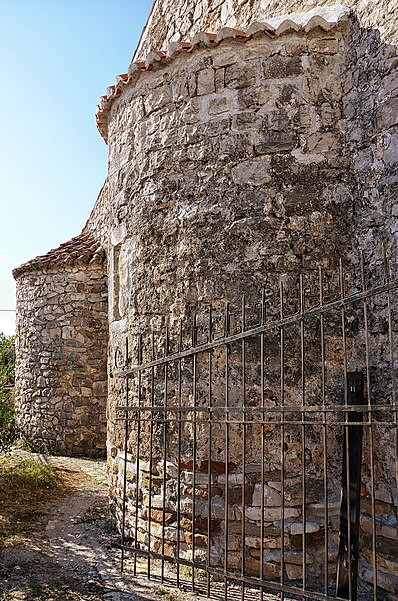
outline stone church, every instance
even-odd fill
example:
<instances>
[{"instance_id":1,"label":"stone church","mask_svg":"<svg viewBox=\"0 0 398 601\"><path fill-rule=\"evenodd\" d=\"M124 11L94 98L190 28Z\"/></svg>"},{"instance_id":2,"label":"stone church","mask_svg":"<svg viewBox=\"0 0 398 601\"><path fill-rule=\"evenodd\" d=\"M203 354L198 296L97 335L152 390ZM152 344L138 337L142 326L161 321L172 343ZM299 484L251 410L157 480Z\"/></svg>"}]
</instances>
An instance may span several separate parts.
<instances>
[{"instance_id":1,"label":"stone church","mask_svg":"<svg viewBox=\"0 0 398 601\"><path fill-rule=\"evenodd\" d=\"M13 270L17 285L17 400L22 431L37 446L68 455L100 455L107 452L115 497L125 469L123 431L116 407L123 404L124 389L117 376L118 354L124 353L126 337L176 329L179 323L204 310L223 313L226 300L233 307L240 306L242 293L248 306L254 307L260 289L274 290L283 278L338 269L340 257L356 271L363 250L370 265L381 263L383 244L396 277L398 214L398 6L395 1L347 0L347 5L311 0L155 0L127 74L119 75L100 100L96 115L98 129L109 149L109 172L83 230L77 237ZM385 589L396 593L397 566L386 559ZM287 575L294 581L294 561Z\"/></svg>"}]
</instances>

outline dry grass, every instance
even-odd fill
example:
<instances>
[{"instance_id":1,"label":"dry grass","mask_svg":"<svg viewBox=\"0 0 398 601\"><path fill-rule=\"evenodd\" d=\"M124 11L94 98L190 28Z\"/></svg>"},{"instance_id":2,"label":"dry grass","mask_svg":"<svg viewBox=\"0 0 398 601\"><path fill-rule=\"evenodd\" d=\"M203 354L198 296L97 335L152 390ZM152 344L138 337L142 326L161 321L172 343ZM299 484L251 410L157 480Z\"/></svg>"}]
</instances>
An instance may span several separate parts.
<instances>
[{"instance_id":1,"label":"dry grass","mask_svg":"<svg viewBox=\"0 0 398 601\"><path fill-rule=\"evenodd\" d=\"M63 474L55 470L50 466L32 459L28 459L16 461L4 456L0 461L0 549L18 542L18 537L29 534L41 526L49 502L65 492L65 484Z\"/></svg>"}]
</instances>

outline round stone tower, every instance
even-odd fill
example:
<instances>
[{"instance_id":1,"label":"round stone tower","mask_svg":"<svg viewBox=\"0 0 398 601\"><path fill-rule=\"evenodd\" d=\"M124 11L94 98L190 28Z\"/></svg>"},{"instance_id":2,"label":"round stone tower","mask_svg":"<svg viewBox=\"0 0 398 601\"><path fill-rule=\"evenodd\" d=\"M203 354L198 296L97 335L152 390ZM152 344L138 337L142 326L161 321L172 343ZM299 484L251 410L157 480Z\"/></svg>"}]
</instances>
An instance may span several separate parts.
<instances>
[{"instance_id":1,"label":"round stone tower","mask_svg":"<svg viewBox=\"0 0 398 601\"><path fill-rule=\"evenodd\" d=\"M133 547L194 563L207 560L212 568L222 564L241 574L288 582L336 576L336 562L329 568L323 554L325 546L337 556L339 523L336 514L340 497L343 432L338 427L326 437L331 466L326 478L321 430L280 432L272 425L279 403L318 402L322 376L318 321L309 326L306 334L289 329L290 356L281 362L281 332L277 327L263 343L242 349L227 344L226 355L215 350L211 359L174 360L165 369L162 356L214 341L210 336L230 336L266 317L276 322L281 315L281 293L291 298L282 315L303 310L320 271L337 270L340 256L358 274L360 249L365 248L376 264L381 258L380 241L385 241L390 255L395 256L394 223L395 194L387 187L396 165L395 120L389 113L392 78L387 74L396 60L395 48L381 40L379 29L363 29L363 15L340 5L267 19L258 4L237 24L243 5L230 10L225 2L217 12L195 9L197 31L192 30L192 20L161 18L166 2L156 2L129 73L119 76L101 100L97 115L98 128L109 146L109 177L87 227L102 234L109 256L110 341L108 447L113 502L123 536ZM362 331L355 316L345 319L343 329L334 315L327 345L328 403L344 398L345 373L366 364ZM190 406L205 406L210 393L212 403L240 410L245 406L274 408L274 417L261 427L228 425L224 414L210 431L203 422L175 417ZM359 284L355 276L350 283L329 281L329 298ZM380 447L375 460L390 472L395 460ZM123 364L127 371L136 363L148 366L131 372L128 393L119 372ZM259 528L267 528L269 546L265 560ZM138 406L163 406L162 413L133 412ZM309 537L300 567L296 550ZM369 583L374 580L366 560L361 569ZM261 353L266 356L267 376L261 375ZM376 103L372 86L387 93ZM300 272L307 273L296 294L294 290ZM372 478L368 470L363 482L369 492ZM300 336L311 342L304 352L300 347ZM205 322L211 306L211 335ZM245 529L254 535L242 544ZM280 380L286 377L282 399ZM122 413L127 401L132 413ZM290 559L281 559L284 547ZM182 43L181 32L191 39ZM372 543L363 543L369 554Z\"/></svg>"}]
</instances>

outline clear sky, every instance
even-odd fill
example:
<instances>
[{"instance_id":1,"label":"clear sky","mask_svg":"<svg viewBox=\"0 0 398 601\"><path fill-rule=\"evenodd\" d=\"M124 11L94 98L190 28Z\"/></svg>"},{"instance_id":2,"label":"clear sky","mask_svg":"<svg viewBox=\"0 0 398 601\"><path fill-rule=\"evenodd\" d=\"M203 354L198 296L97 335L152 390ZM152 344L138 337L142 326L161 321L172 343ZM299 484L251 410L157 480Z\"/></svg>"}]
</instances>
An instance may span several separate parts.
<instances>
[{"instance_id":1,"label":"clear sky","mask_svg":"<svg viewBox=\"0 0 398 601\"><path fill-rule=\"evenodd\" d=\"M152 0L0 0L0 117L1 121L0 138L0 309L15 309L15 288L11 270L22 263L48 251L79 233L84 225L106 176L107 147L96 129L94 116L96 104L108 85L112 85L117 74L126 72L152 4ZM0 311L0 332L13 333L14 314Z\"/></svg>"}]
</instances>

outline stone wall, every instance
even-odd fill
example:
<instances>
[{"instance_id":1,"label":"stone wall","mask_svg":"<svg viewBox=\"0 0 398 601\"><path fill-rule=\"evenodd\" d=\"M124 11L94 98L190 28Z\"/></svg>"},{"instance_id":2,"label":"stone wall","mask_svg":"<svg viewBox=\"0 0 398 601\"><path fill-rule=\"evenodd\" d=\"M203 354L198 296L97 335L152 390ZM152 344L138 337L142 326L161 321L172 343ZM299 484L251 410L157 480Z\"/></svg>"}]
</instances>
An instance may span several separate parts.
<instances>
[{"instance_id":1,"label":"stone wall","mask_svg":"<svg viewBox=\"0 0 398 601\"><path fill-rule=\"evenodd\" d=\"M342 31L338 29L328 34L316 29L307 36L291 34L271 40L265 35L256 36L244 45L235 40L226 40L214 49L198 49L190 54L178 56L170 63L140 74L113 104L108 124L109 146L109 172L107 184L107 213L95 210L89 225L95 231L109 229L110 316L115 315L114 304L120 305L119 317L111 320L111 347L121 344L125 332L148 332L151 327L161 328L191 314L194 308L207 306L211 302L216 310L224 306L224 300L239 304L244 291L249 302L257 302L260 287L273 288L283 274L334 266L350 247L352 231L352 183L349 171L350 160L344 138L342 83L345 70L345 41ZM115 274L115 251L118 255L119 273Z\"/></svg>"},{"instance_id":2,"label":"stone wall","mask_svg":"<svg viewBox=\"0 0 398 601\"><path fill-rule=\"evenodd\" d=\"M108 213L95 212L89 228L100 228L106 222L114 246L121 244L120 260L126 267L123 278L124 317L137 329L155 317L161 321L171 312L175 319L185 314L182 302L191 308L207 299L237 299L244 289L249 294L275 275L313 268L320 262L326 267L335 264L344 246L350 243L352 199L343 121L342 76L345 71L345 42L339 30L330 35L318 30L309 36L287 35L275 40L260 35L244 45L228 39L215 49L199 49L189 55L178 56L169 64L141 74L113 103L108 126L109 142Z\"/></svg>"},{"instance_id":3,"label":"stone wall","mask_svg":"<svg viewBox=\"0 0 398 601\"><path fill-rule=\"evenodd\" d=\"M355 206L353 212L357 217L356 240L359 248L373 249L383 241L386 245L391 256L397 257L396 239L397 225L397 183L396 168L398 157L396 135L398 116L397 102L398 78L396 67L398 63L398 4L389 1L371 2L364 0L349 0L345 3L352 11L353 26L348 40L347 71L344 80L343 113L346 132L346 142L352 158L352 174L356 180ZM217 31L220 27L227 26L245 29L254 21L266 21L278 24L276 17L292 12L313 10L316 14L320 7L333 7L333 2L329 0L309 0L281 2L280 0L256 1L230 0L191 2L187 1L180 4L180 12L170 11L169 0L157 0L136 55L142 59L150 49L166 48L171 41L190 39L199 31Z\"/></svg>"},{"instance_id":4,"label":"stone wall","mask_svg":"<svg viewBox=\"0 0 398 601\"><path fill-rule=\"evenodd\" d=\"M193 310L205 311L211 303L215 313L221 313L227 299L235 316L239 312L242 292L246 295L248 321L258 317L259 292L263 286L272 300L266 308L270 317L279 315L275 294L280 276L294 279L301 269L318 278L318 265L330 270L352 242L352 181L344 135L342 82L346 67L346 27L344 23L328 33L316 28L306 36L292 33L273 39L262 33L243 44L228 38L215 48L196 48L192 53L178 55L169 63L135 75L135 79L113 103L108 121L109 156L108 199L115 204L108 218L112 248L110 255L110 342L112 358L117 348L124 348L124 336L143 333L147 352L150 329L160 331L168 325L171 347L175 348L179 320L189 323ZM163 435L161 426L155 427L153 447L141 450L140 517L145 524L148 508L149 457L152 453L154 491L153 533L159 544L160 525L155 521L166 495L169 527L165 538L170 552L175 552L175 490L178 465L182 466L184 530L181 552L190 555L189 512L192 505L192 429L184 428L182 454L178 459L176 431L168 430L167 491L161 492ZM112 495L119 520L121 515L124 445L123 422L116 422L124 385L110 366L108 445ZM213 564L218 566L222 556L225 472L225 447L222 430L213 430L213 461L224 474L213 473ZM260 476L255 458L261 455L257 433L246 462L252 478L247 481L248 528L253 536L247 547L246 567L252 575L258 573L258 525ZM241 432L231 430L231 509L235 533L231 532L230 569L239 569L239 510L241 486ZM266 455L269 494L267 527L271 533L274 560L281 550L278 535L280 459L269 450ZM134 473L136 437L133 431L129 442L128 489L129 529L134 521ZM299 477L299 441L295 432L286 444L292 488ZM246 391L254 405L259 400L258 347L248 361L253 383ZM299 535L300 498L298 493L286 511L293 543ZM197 459L206 464L208 457L208 436L203 431L198 439ZM238 371L235 367L230 403L242 403ZM197 533L199 542L206 526L206 502L196 501L202 522ZM292 548L287 578L298 579L297 555ZM274 377L267 386L267 403L273 404L278 394ZM156 403L163 403L162 375L157 373ZM208 473L197 474L198 500L208 479ZM319 482L314 478L309 486L313 491L312 504L319 503ZM273 560L267 564L273 578L279 578L280 566ZM290 396L297 399L297 368L295 364ZM275 356L275 336L267 340L267 357ZM192 401L192 391L188 381L182 383L187 404ZM316 567L319 559L317 546L307 558ZM222 373L223 356L214 358L214 370ZM149 404L149 383L143 378L144 398ZM338 498L338 478L331 482L334 498ZM311 523L312 534L322 529L314 517ZM93 215L92 228L100 224L100 215ZM311 456L318 462L315 437ZM170 375L170 399L176 398ZM161 353L161 344L156 336L156 353ZM140 436L149 441L148 428ZM184 345L190 335L184 331ZM222 392L216 400L223 403ZM205 387L196 391L203 396Z\"/></svg>"},{"instance_id":5,"label":"stone wall","mask_svg":"<svg viewBox=\"0 0 398 601\"><path fill-rule=\"evenodd\" d=\"M396 204L394 188L386 185L394 180L394 119L389 108L394 84L395 48L383 43L375 30L365 30L355 17L331 31L311 30L307 36L291 33L272 39L261 32L248 41L226 39L212 48L196 46L190 53L181 52L166 64L153 62L147 71L132 71L132 80L113 101L108 118L109 174L101 206L108 204L108 213L94 211L89 228L108 228L110 247L110 279L111 349L124 348L124 337L142 333L147 340L151 328L161 331L167 324L174 349L179 319L187 322L193 310L203 311L209 304L220 314L227 299L234 315L239 314L241 293L245 292L249 319L256 318L259 288L264 287L270 300L266 308L271 319L279 313L275 293L280 276L286 284L304 270L308 286L317 279L319 264L327 271L336 267L340 256L358 274L358 248L365 248L376 265L381 259L380 241L386 241L394 258L394 212ZM141 455L140 506L141 543L145 543L149 472L154 483L154 551L161 532L156 516L166 497L168 526L166 540L170 553L175 552L176 473L181 476L186 524L180 551L190 555L189 510L192 505L192 454L187 443L180 458L174 446L175 434L168 432L167 486L162 488L162 429L155 431L152 472L148 466L148 452ZM289 464L286 546L290 548L285 575L292 581L301 577L297 551L303 533L301 499L298 491L301 436L293 431L285 446ZM324 536L321 472L320 438L315 434L307 451L312 470L308 511L308 573L319 580ZM116 408L123 394L123 382L114 376L112 364L110 374L108 446L112 496L120 519L124 450L122 424L116 422ZM379 584L391 593L397 587L388 547L396 545L396 537L387 522L393 511L392 494L382 474L394 461L380 446L377 451L380 485L377 504L386 537L378 538L386 547ZM267 451L267 501L271 538L268 543L268 578L280 578L278 528L280 512L280 457ZM213 431L215 472L211 475L214 499L213 563L219 561L222 553L225 474L225 460L222 433ZM247 569L259 574L258 507L260 474L248 456L247 519L252 538L246 549ZM330 562L336 561L342 435L336 431L329 442L329 452L335 461L329 475L330 497ZM335 318L329 341L328 374L331 398L341 397L344 388L341 338ZM306 393L315 400L319 386L319 345L308 352L309 370ZM370 558L369 523L369 473L364 476L362 532L362 547ZM239 467L228 478L232 496L231 507L238 528L242 473ZM297 340L292 343L290 401L296 403L301 394L297 384L299 372ZM349 341L348 367L362 369L365 359L355 331ZM129 441L128 497L134 498L136 458L134 433ZM230 568L240 569L238 530L231 536ZM267 403L275 403L279 395L275 376L267 385ZM197 450L197 459L207 464L207 436L203 436ZM196 530L199 542L206 534L206 511L204 507ZM197 496L206 495L207 472L197 477ZM362 558L361 577L370 583L373 577L370 564ZM270 339L266 351L271 367L279 341ZM258 383L254 378L250 402L258 402ZM235 465L239 465L240 432L236 432ZM382 130L377 130L377 113L385 114ZM376 354L374 359L376 372L386 359ZM134 500L128 501L129 516L135 516ZM259 357L251 356L251 368L254 374ZM379 182L386 182L383 199L378 192ZM233 402L240 403L241 391L238 385ZM163 402L161 379L156 402ZM261 450L254 445L251 456L261 456ZM382 89L380 100L374 99L374 89ZM192 439L192 431L185 431L184 443ZM163 346L158 342L155 350L160 356ZM186 384L187 403L193 399ZM151 386L144 380L147 396Z\"/></svg>"},{"instance_id":6,"label":"stone wall","mask_svg":"<svg viewBox=\"0 0 398 601\"><path fill-rule=\"evenodd\" d=\"M398 75L397 71L398 59L398 46L386 42L385 37L381 31L375 28L363 29L356 21L350 32L349 44L351 51L344 80L343 113L345 121L347 148L351 156L351 168L355 183L353 212L355 217L355 246L373 255L376 262L381 260L380 248L383 241L391 260L393 272L397 276L398 186ZM396 27L398 14L389 14L388 19L389 27L393 21Z\"/></svg>"},{"instance_id":7,"label":"stone wall","mask_svg":"<svg viewBox=\"0 0 398 601\"><path fill-rule=\"evenodd\" d=\"M331 0L285 0L186 0L177 4L173 3L169 0L156 0L153 11L135 56L138 60L144 58L150 50L157 50L166 49L170 41L189 40L199 31L215 32L221 27L227 26L239 29L245 29L255 21L268 21L273 18L290 13L307 11L337 4ZM398 41L397 27L398 11L398 5L390 0L382 0L378 2L370 2L366 0L348 0L343 3L349 7L363 28L373 28L379 31L382 42L396 45ZM357 46L357 51L366 53L366 47Z\"/></svg>"},{"instance_id":8,"label":"stone wall","mask_svg":"<svg viewBox=\"0 0 398 601\"><path fill-rule=\"evenodd\" d=\"M17 357L16 402L22 434L36 448L67 455L99 455L105 453L106 437L107 357L107 281L102 260L89 264L55 264L45 265L39 261L35 266L17 271Z\"/></svg>"},{"instance_id":9,"label":"stone wall","mask_svg":"<svg viewBox=\"0 0 398 601\"><path fill-rule=\"evenodd\" d=\"M125 336L143 333L147 345L150 330L162 331L167 325L174 350L179 320L188 322L193 311L204 313L209 304L220 315L227 299L234 315L239 315L241 294L245 292L249 320L258 316L258 290L264 286L268 300L267 311L270 319L278 315L277 284L281 277L287 288L302 270L309 289L318 276L319 264L327 271L336 267L340 256L356 276L346 281L348 287L360 287L359 250L364 250L374 268L366 277L367 285L383 282L382 241L397 275L397 95L397 8L386 3L354 2L351 20L326 33L320 29L271 37L258 33L249 40L219 38L213 46L204 38L187 51L174 52L159 62L150 57L145 66L129 69L130 78L110 103L106 126L109 148L109 177L88 226L108 239L110 263L111 352L124 347ZM191 430L185 430L183 452L179 457L175 447L176 433L168 432L169 449L163 452L163 430L158 428L153 449L141 457L139 483L139 543L145 544L150 478L154 485L153 550L160 550L161 510L166 498L168 550L174 554L176 539L176 479L181 482L185 517L180 550L189 559L192 540L189 513L194 495L205 499L208 473L198 473L193 493ZM182 3L170 12L167 2L158 0L136 57L144 59L150 48L166 49L172 40L191 38L199 30L215 31L224 24L245 30L251 22L310 7L302 3L216 2ZM390 594L397 591L395 555L397 547L393 442L389 432L378 437L375 449L379 586ZM325 524L323 520L321 441L318 434L311 439L307 451L311 468L308 504L308 574L320 580ZM297 555L303 535L301 498L299 492L300 434L292 431L285 447L289 462L286 545L290 548L285 574L291 582L302 577ZM342 356L338 318L332 318L327 365L330 399L342 398L344 361L350 369L365 369L363 317L352 316L346 358ZM265 476L270 537L267 541L268 578L280 578L280 466L276 434L265 457L269 470ZM108 446L112 496L119 519L124 467L124 434L115 409L124 394L122 380L114 376L114 364L110 366ZM222 432L213 432L214 472L210 473L214 496L212 561L216 564L222 555L225 506L226 467ZM387 297L374 307L381 320L370 327L373 399L392 386L384 369L390 362L386 332ZM337 428L329 440L330 469L330 577L334 576L339 524L339 493L341 474L341 431ZM252 536L245 550L248 570L258 574L259 552L258 509L260 476L255 462L248 456L247 523ZM230 474L232 524L230 566L241 569L238 557L242 476L239 454L241 435L237 430L234 466ZM360 576L363 582L372 583L370 475L365 465L362 495ZM128 537L135 518L136 438L132 432L128 448ZM319 344L305 356L310 366L306 379L306 394L316 402L320 379ZM289 401L300 399L297 341L291 343ZM198 500L198 558L207 534L206 509ZM269 376L266 402L272 405L279 397L277 377ZM278 339L269 340L265 351L273 372ZM197 459L207 465L207 434L197 448ZM259 400L258 373L248 394L254 404ZM158 374L155 402L163 403L162 374ZM192 402L192 388L185 382L186 403ZM167 459L166 485L162 484L163 457ZM250 365L253 375L259 360L253 354ZM369 440L364 440L364 457L369 458ZM238 384L233 402L242 402ZM262 455L253 442L252 458ZM163 352L162 343L156 342L155 355ZM143 379L144 399L151 385ZM223 359L219 357L218 373L222 373Z\"/></svg>"}]
</instances>

